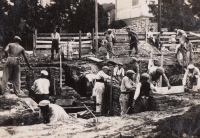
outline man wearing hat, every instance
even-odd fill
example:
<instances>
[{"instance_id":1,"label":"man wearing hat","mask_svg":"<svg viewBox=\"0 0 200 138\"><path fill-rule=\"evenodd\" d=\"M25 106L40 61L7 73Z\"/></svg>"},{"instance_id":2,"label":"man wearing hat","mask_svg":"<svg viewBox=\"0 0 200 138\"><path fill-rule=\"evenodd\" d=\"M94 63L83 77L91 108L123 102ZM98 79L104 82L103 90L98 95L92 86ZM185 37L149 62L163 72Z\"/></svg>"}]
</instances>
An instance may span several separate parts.
<instances>
[{"instance_id":1,"label":"man wearing hat","mask_svg":"<svg viewBox=\"0 0 200 138\"><path fill-rule=\"evenodd\" d=\"M38 106L40 107L39 118L43 118L44 123L48 124L52 124L56 123L60 121L63 122L68 120L69 118L70 120L70 117L65 111L62 107L56 104L51 104L50 101L46 100L43 100L39 102Z\"/></svg>"},{"instance_id":2,"label":"man wearing hat","mask_svg":"<svg viewBox=\"0 0 200 138\"><path fill-rule=\"evenodd\" d=\"M34 92L35 95L34 98L36 102L37 103L38 103L43 100L47 100L49 99L49 95L50 81L47 79L48 73L46 70L42 70L41 73L41 75L39 79L35 80L32 87L31 88Z\"/></svg>"},{"instance_id":3,"label":"man wearing hat","mask_svg":"<svg viewBox=\"0 0 200 138\"><path fill-rule=\"evenodd\" d=\"M133 70L129 70L126 72L126 76L122 79L121 88L120 86L121 94L119 98L119 100L121 108L121 115L123 115L127 113L131 114L132 112L132 106L133 98L135 91L136 83L135 85L134 78L135 72Z\"/></svg>"},{"instance_id":4,"label":"man wearing hat","mask_svg":"<svg viewBox=\"0 0 200 138\"><path fill-rule=\"evenodd\" d=\"M129 56L131 56L133 48L135 47L135 53L137 56L138 52L138 41L139 43L138 37L136 33L130 30L130 28L126 28L126 30L128 33L128 37L130 48L129 52Z\"/></svg>"},{"instance_id":5,"label":"man wearing hat","mask_svg":"<svg viewBox=\"0 0 200 138\"><path fill-rule=\"evenodd\" d=\"M107 50L107 58L108 60L111 58L112 58L112 53L114 53L114 51L113 51L113 39L114 39L114 35L112 34L112 29L109 29L107 30L106 39L107 40L107 48L108 50ZM113 52L111 53L111 52Z\"/></svg>"},{"instance_id":6,"label":"man wearing hat","mask_svg":"<svg viewBox=\"0 0 200 138\"><path fill-rule=\"evenodd\" d=\"M8 81L13 83L14 91L15 94L19 96L21 95L20 92L21 86L20 75L21 77L20 64L20 56L23 56L30 70L31 68L32 70L31 66L30 66L25 54L25 50L19 43L21 42L21 38L19 36L15 36L14 39L14 43L9 43L5 49L5 51L7 54L7 58L3 72L2 82L1 86L2 90L2 94L4 94L6 93L6 89L7 83Z\"/></svg>"},{"instance_id":7,"label":"man wearing hat","mask_svg":"<svg viewBox=\"0 0 200 138\"><path fill-rule=\"evenodd\" d=\"M149 71L148 72L150 77L149 82L155 85L156 86L158 86L160 76L163 76L164 79L167 84L169 90L170 88L171 90L171 87L169 83L169 81L165 74L164 68L163 67L153 66L151 67L149 67Z\"/></svg>"},{"instance_id":8,"label":"man wearing hat","mask_svg":"<svg viewBox=\"0 0 200 138\"><path fill-rule=\"evenodd\" d=\"M132 56L133 62L133 64L131 68L136 74L135 77L136 75L135 79L136 77L136 84L138 84L140 80L140 74L139 69L139 65L137 61L137 58L133 57Z\"/></svg>"},{"instance_id":9,"label":"man wearing hat","mask_svg":"<svg viewBox=\"0 0 200 138\"><path fill-rule=\"evenodd\" d=\"M134 108L134 113L142 112L150 110L149 109L149 104L150 106L149 99L150 92L156 92L155 88L149 81L148 83L149 77L150 76L146 73L143 73L141 76L141 80L139 84L138 83L136 89L135 94L133 99L133 103L132 105Z\"/></svg>"},{"instance_id":10,"label":"man wearing hat","mask_svg":"<svg viewBox=\"0 0 200 138\"><path fill-rule=\"evenodd\" d=\"M96 81L94 86L93 91L92 97L96 96L96 111L97 113L101 113L102 111L102 103L103 95L105 90L105 86L104 82L112 81L111 80L111 76L107 75L109 70L110 70L108 66L104 66L102 69L102 70L99 71L96 76ZM114 78L112 79L117 82L119 82Z\"/></svg>"},{"instance_id":11,"label":"man wearing hat","mask_svg":"<svg viewBox=\"0 0 200 138\"><path fill-rule=\"evenodd\" d=\"M199 76L200 74L199 69L192 64L191 64L189 65L188 65L187 69L184 75L183 80L182 82L186 92L187 90L188 92L188 90L193 88L193 86L197 85Z\"/></svg>"},{"instance_id":12,"label":"man wearing hat","mask_svg":"<svg viewBox=\"0 0 200 138\"><path fill-rule=\"evenodd\" d=\"M113 74L114 76L119 82L121 84L122 79L124 76L124 72L123 63L118 63L118 66L114 68L114 73Z\"/></svg>"}]
</instances>

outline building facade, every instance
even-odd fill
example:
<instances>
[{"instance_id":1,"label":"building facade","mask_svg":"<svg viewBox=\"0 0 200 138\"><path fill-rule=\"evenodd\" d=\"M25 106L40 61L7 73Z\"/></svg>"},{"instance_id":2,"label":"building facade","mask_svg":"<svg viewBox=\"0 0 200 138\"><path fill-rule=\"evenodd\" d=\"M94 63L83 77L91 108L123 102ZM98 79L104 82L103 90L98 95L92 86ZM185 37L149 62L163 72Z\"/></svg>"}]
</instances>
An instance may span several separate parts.
<instances>
[{"instance_id":1,"label":"building facade","mask_svg":"<svg viewBox=\"0 0 200 138\"><path fill-rule=\"evenodd\" d=\"M115 0L115 11L116 9L115 18L117 20L124 20L130 28L137 32L144 32L150 28L154 28L154 31L157 31L157 23L153 23L148 19L154 16L150 13L149 14L150 9L148 5L153 4L158 4L158 0L125 0L127 1L121 0Z\"/></svg>"}]
</instances>

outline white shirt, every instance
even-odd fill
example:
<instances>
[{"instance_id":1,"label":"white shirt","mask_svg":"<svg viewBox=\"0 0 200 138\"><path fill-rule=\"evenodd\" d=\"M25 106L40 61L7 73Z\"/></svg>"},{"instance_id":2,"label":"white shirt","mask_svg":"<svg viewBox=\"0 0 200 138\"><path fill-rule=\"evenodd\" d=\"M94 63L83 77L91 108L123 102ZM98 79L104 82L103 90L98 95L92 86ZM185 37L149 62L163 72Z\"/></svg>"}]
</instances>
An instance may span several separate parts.
<instances>
[{"instance_id":1,"label":"white shirt","mask_svg":"<svg viewBox=\"0 0 200 138\"><path fill-rule=\"evenodd\" d=\"M35 93L36 94L49 94L49 90L50 84L49 80L45 78L40 78L36 80L35 79L33 86L31 88Z\"/></svg>"},{"instance_id":2,"label":"white shirt","mask_svg":"<svg viewBox=\"0 0 200 138\"><path fill-rule=\"evenodd\" d=\"M124 69L123 68L119 69L120 68L116 67L114 69L114 74L112 75L116 76L116 75L120 76L124 76Z\"/></svg>"},{"instance_id":3,"label":"white shirt","mask_svg":"<svg viewBox=\"0 0 200 138\"><path fill-rule=\"evenodd\" d=\"M130 89L134 87L135 86L135 82L134 82L126 76L122 79L121 87L120 88L121 92L125 92L128 90L126 89Z\"/></svg>"},{"instance_id":4,"label":"white shirt","mask_svg":"<svg viewBox=\"0 0 200 138\"><path fill-rule=\"evenodd\" d=\"M147 32L148 38L155 38L153 36L153 32L149 31L148 34Z\"/></svg>"},{"instance_id":5,"label":"white shirt","mask_svg":"<svg viewBox=\"0 0 200 138\"><path fill-rule=\"evenodd\" d=\"M104 81L108 79L111 79L111 76L108 75L101 70L101 71L98 72L96 76L96 79L102 79L103 77Z\"/></svg>"},{"instance_id":6,"label":"white shirt","mask_svg":"<svg viewBox=\"0 0 200 138\"><path fill-rule=\"evenodd\" d=\"M52 40L55 39L59 41L60 41L61 37L60 39L60 34L56 32L55 34L53 33L51 34Z\"/></svg>"}]
</instances>

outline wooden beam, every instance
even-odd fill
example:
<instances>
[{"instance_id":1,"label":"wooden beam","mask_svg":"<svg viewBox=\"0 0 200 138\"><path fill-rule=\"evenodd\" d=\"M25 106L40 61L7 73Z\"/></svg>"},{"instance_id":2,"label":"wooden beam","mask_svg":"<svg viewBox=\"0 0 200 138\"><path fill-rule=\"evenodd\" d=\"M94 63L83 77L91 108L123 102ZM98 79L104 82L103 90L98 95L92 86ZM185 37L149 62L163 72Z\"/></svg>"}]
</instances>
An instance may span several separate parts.
<instances>
[{"instance_id":1,"label":"wooden beam","mask_svg":"<svg viewBox=\"0 0 200 138\"><path fill-rule=\"evenodd\" d=\"M184 92L184 86L171 86L171 89L168 90L168 87L157 87L156 90L157 92L154 94L169 94L182 93Z\"/></svg>"}]
</instances>

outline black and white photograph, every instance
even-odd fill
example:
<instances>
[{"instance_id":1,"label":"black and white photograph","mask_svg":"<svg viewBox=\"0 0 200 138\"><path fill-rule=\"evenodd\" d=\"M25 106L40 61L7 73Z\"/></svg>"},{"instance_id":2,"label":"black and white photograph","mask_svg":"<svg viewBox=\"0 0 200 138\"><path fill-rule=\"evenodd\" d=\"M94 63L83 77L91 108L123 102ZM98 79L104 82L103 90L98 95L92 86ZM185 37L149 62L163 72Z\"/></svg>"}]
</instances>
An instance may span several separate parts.
<instances>
[{"instance_id":1,"label":"black and white photograph","mask_svg":"<svg viewBox=\"0 0 200 138\"><path fill-rule=\"evenodd\" d=\"M200 0L194 0L0 0L0 138L200 138L200 21Z\"/></svg>"}]
</instances>

